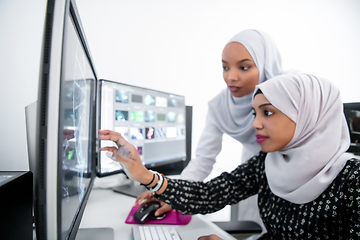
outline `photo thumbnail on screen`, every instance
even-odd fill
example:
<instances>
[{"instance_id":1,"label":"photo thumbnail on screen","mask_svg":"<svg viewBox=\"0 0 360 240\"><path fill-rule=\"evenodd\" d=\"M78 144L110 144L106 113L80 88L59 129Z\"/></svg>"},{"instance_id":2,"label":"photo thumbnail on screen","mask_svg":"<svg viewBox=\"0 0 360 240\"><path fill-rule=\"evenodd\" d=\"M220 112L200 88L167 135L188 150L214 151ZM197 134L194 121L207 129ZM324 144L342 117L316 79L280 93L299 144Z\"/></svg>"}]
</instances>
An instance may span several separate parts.
<instances>
[{"instance_id":1,"label":"photo thumbnail on screen","mask_svg":"<svg viewBox=\"0 0 360 240\"><path fill-rule=\"evenodd\" d=\"M124 103L128 104L129 102L129 92L120 90L116 90L116 102L123 103Z\"/></svg>"},{"instance_id":2,"label":"photo thumbnail on screen","mask_svg":"<svg viewBox=\"0 0 360 240\"><path fill-rule=\"evenodd\" d=\"M167 107L167 99L163 97L156 97L156 106L159 107Z\"/></svg>"},{"instance_id":3,"label":"photo thumbnail on screen","mask_svg":"<svg viewBox=\"0 0 360 240\"><path fill-rule=\"evenodd\" d=\"M144 121L144 112L142 111L132 111L130 114L130 119L131 121L142 122Z\"/></svg>"},{"instance_id":4,"label":"photo thumbnail on screen","mask_svg":"<svg viewBox=\"0 0 360 240\"><path fill-rule=\"evenodd\" d=\"M145 130L146 139L154 139L155 137L155 128L151 127L146 127Z\"/></svg>"},{"instance_id":5,"label":"photo thumbnail on screen","mask_svg":"<svg viewBox=\"0 0 360 240\"><path fill-rule=\"evenodd\" d=\"M143 101L143 96L142 95L132 94L132 102L135 103L142 103Z\"/></svg>"},{"instance_id":6,"label":"photo thumbnail on screen","mask_svg":"<svg viewBox=\"0 0 360 240\"><path fill-rule=\"evenodd\" d=\"M176 116L177 116L176 112L168 112L167 114L167 118L169 123L175 123L176 121Z\"/></svg>"},{"instance_id":7,"label":"photo thumbnail on screen","mask_svg":"<svg viewBox=\"0 0 360 240\"><path fill-rule=\"evenodd\" d=\"M157 121L166 121L166 114L157 114Z\"/></svg>"},{"instance_id":8,"label":"photo thumbnail on screen","mask_svg":"<svg viewBox=\"0 0 360 240\"><path fill-rule=\"evenodd\" d=\"M163 138L166 138L166 128L156 128L155 133L156 138L161 138L159 139Z\"/></svg>"},{"instance_id":9,"label":"photo thumbnail on screen","mask_svg":"<svg viewBox=\"0 0 360 240\"><path fill-rule=\"evenodd\" d=\"M139 155L142 156L143 154L142 149L144 148L141 146L135 146L136 149Z\"/></svg>"},{"instance_id":10,"label":"photo thumbnail on screen","mask_svg":"<svg viewBox=\"0 0 360 240\"><path fill-rule=\"evenodd\" d=\"M169 98L168 101L168 106L171 107L176 107L177 105L177 100L173 98Z\"/></svg>"},{"instance_id":11,"label":"photo thumbnail on screen","mask_svg":"<svg viewBox=\"0 0 360 240\"><path fill-rule=\"evenodd\" d=\"M128 111L116 110L115 115L115 120L118 121L128 121L129 117L128 119Z\"/></svg>"},{"instance_id":12,"label":"photo thumbnail on screen","mask_svg":"<svg viewBox=\"0 0 360 240\"><path fill-rule=\"evenodd\" d=\"M155 99L154 97L150 95L146 95L144 99L144 103L147 105L151 106L155 105Z\"/></svg>"},{"instance_id":13,"label":"photo thumbnail on screen","mask_svg":"<svg viewBox=\"0 0 360 240\"><path fill-rule=\"evenodd\" d=\"M149 110L145 111L145 122L155 122L155 112L152 110Z\"/></svg>"},{"instance_id":14,"label":"photo thumbnail on screen","mask_svg":"<svg viewBox=\"0 0 360 240\"><path fill-rule=\"evenodd\" d=\"M144 138L143 133L143 129L141 128L132 128L134 127L130 128L130 139L143 140Z\"/></svg>"}]
</instances>

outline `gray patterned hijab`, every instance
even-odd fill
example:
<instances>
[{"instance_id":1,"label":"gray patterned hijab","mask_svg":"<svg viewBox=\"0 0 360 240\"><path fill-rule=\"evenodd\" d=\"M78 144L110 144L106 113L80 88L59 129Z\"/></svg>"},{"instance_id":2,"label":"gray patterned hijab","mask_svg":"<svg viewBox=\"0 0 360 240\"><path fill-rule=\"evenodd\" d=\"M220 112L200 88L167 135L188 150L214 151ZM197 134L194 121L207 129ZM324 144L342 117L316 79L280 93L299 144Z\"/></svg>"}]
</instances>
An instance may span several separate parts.
<instances>
[{"instance_id":1,"label":"gray patterned hijab","mask_svg":"<svg viewBox=\"0 0 360 240\"><path fill-rule=\"evenodd\" d=\"M347 162L353 155L346 152L350 144L350 138L347 125L343 111L343 105L339 91L331 82L321 78L310 75L299 73L291 73L278 76L257 86L255 90L260 89L269 102L296 123L296 129L293 138L287 146L280 151L268 153L265 160L265 170L267 178L271 191L276 195L288 201L298 204L303 204L315 200L332 182Z\"/></svg>"}]
</instances>

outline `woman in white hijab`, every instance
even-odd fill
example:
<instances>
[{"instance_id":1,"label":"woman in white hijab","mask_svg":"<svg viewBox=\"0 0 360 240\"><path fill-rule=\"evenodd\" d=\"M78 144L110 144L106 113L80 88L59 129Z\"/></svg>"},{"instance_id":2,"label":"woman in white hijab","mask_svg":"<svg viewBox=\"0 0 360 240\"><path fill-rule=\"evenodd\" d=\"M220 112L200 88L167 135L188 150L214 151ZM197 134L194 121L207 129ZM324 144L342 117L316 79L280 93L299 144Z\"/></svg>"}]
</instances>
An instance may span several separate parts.
<instances>
[{"instance_id":1,"label":"woman in white hijab","mask_svg":"<svg viewBox=\"0 0 360 240\"><path fill-rule=\"evenodd\" d=\"M275 44L269 35L264 32L257 30L245 30L232 37L224 48L222 56L223 72L223 76L228 88L223 89L218 95L209 102L209 108L205 127L196 150L196 158L191 160L188 165L181 174L181 178L189 180L200 181L204 180L210 173L216 161L216 157L221 150L221 140L223 134L227 134L243 144L243 156L241 162L246 161L260 150L255 138L254 130L251 126L253 120L251 108L253 91L256 85L282 73L281 57Z\"/></svg>"},{"instance_id":2,"label":"woman in white hijab","mask_svg":"<svg viewBox=\"0 0 360 240\"><path fill-rule=\"evenodd\" d=\"M100 139L114 141L128 152L130 157L126 158L121 155L116 147L102 148L123 164L134 180L147 185L151 189L155 189L156 197L169 204L174 208L188 214L204 214L216 211L229 204L233 204L255 194L258 194L258 203L261 216L268 232L258 239L360 239L360 161L346 151L351 143L339 91L331 82L311 75L296 73L290 73L275 77L269 81L256 86L253 104L255 118L252 125L256 133L256 141L261 145L261 152L244 163L230 173L225 172L206 183L164 178L159 174L150 172L143 166L135 148L124 140L119 133L105 130L99 130ZM199 239L220 239L215 235L199 237ZM156 186L161 182L161 186Z\"/></svg>"},{"instance_id":3,"label":"woman in white hijab","mask_svg":"<svg viewBox=\"0 0 360 240\"><path fill-rule=\"evenodd\" d=\"M203 181L211 172L217 156L220 153L222 144L222 135L227 134L243 144L242 156L241 160L239 156L239 163L247 160L255 154L259 152L260 148L256 142L254 130L251 126L253 119L251 109L252 94L256 85L282 73L281 58L278 50L275 44L269 35L259 30L244 30L231 38L224 48L222 55L223 76L228 88L223 89L216 97L209 102L209 107L205 126L196 150L196 158L191 160L188 165L181 174L180 178L193 181ZM239 211L239 220L252 220L257 222L262 225L256 202L256 195L253 198L241 203ZM169 206L164 205L157 212L158 216L171 209ZM137 202L139 203L150 196L149 192L138 196Z\"/></svg>"}]
</instances>

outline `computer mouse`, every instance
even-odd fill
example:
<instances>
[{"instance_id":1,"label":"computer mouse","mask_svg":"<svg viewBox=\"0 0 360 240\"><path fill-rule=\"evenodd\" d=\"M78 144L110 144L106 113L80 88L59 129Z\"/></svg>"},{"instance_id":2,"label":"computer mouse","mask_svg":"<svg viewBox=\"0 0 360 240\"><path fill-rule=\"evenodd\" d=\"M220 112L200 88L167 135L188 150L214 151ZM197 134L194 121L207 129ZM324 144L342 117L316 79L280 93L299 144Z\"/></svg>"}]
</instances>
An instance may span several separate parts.
<instances>
[{"instance_id":1,"label":"computer mouse","mask_svg":"<svg viewBox=\"0 0 360 240\"><path fill-rule=\"evenodd\" d=\"M154 215L157 209L159 209L161 205L160 206L160 202L156 201L152 201L150 202L146 202L142 204L141 205L136 211L134 214L134 219L137 223L142 224L150 220L156 220L163 219L165 216L165 214L159 215L161 216L156 216Z\"/></svg>"}]
</instances>

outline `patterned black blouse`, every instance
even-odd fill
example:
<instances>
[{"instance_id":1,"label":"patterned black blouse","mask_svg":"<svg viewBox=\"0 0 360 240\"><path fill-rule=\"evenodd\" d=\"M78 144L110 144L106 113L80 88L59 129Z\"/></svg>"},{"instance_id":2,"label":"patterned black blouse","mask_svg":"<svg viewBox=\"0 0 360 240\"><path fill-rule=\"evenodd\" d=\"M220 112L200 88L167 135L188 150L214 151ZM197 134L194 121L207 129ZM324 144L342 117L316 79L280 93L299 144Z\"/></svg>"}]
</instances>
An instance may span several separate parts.
<instances>
[{"instance_id":1,"label":"patterned black blouse","mask_svg":"<svg viewBox=\"0 0 360 240\"><path fill-rule=\"evenodd\" d=\"M315 200L305 204L295 204L274 195L269 188L265 174L264 163L266 153L260 152L260 154L250 159L230 173L225 172L208 182L192 182L176 179L168 179L168 186L164 193L156 197L169 204L174 208L185 214L203 214L215 212L230 204L234 204L250 196L258 193L258 204L261 217L268 232L259 239L337 239L360 239L360 159L351 159L347 161L346 165L329 187Z\"/></svg>"}]
</instances>

